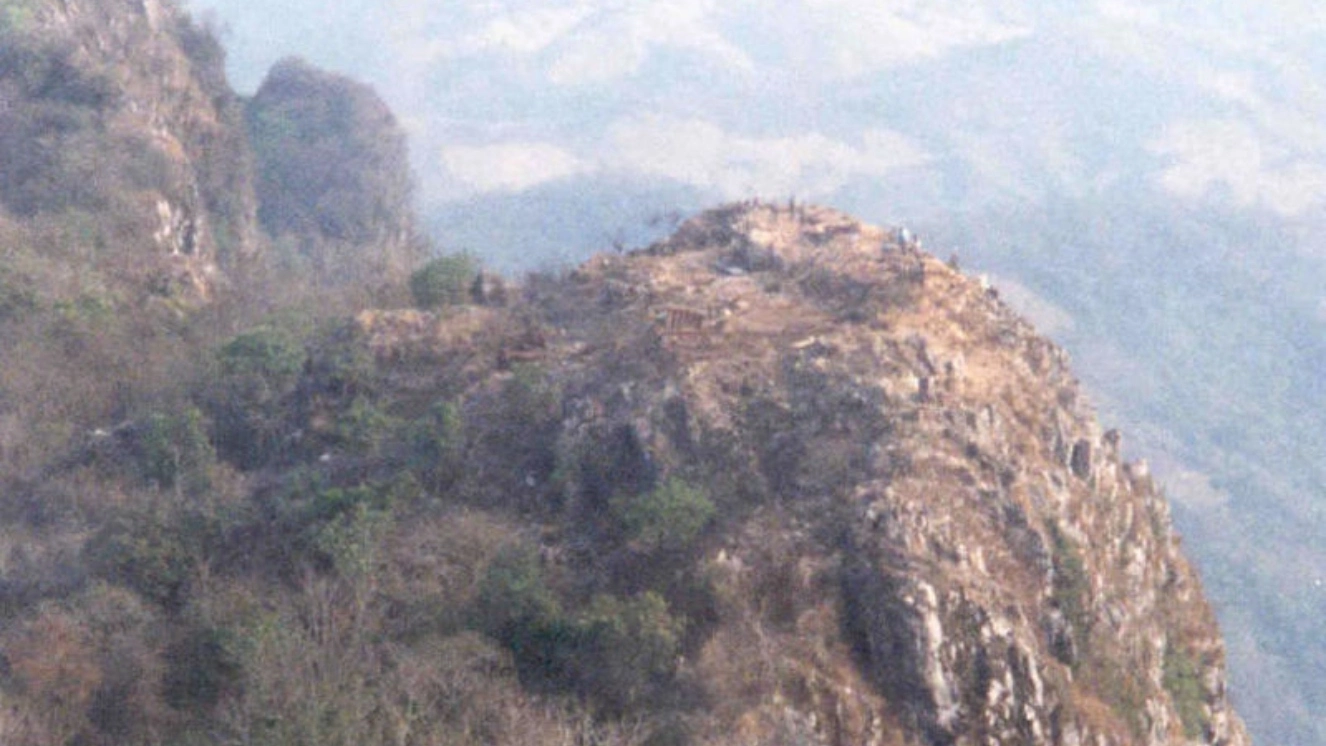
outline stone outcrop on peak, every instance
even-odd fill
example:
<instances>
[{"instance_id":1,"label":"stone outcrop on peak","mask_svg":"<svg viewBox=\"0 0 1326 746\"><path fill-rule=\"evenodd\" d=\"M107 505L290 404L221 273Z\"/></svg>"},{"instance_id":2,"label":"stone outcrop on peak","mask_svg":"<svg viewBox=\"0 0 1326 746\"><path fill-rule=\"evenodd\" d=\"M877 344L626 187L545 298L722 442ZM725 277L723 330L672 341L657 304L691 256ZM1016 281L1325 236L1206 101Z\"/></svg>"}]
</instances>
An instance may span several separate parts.
<instances>
[{"instance_id":1,"label":"stone outcrop on peak","mask_svg":"<svg viewBox=\"0 0 1326 746\"><path fill-rule=\"evenodd\" d=\"M290 59L277 64L256 96L246 102L230 88L225 75L225 53L211 29L194 21L174 0L21 0L0 8L0 201L0 210L21 222L76 226L89 243L111 247L98 254L114 275L132 278L133 290L205 301L225 278L263 272L264 263L290 264L290 257L270 257L270 237L298 243L300 269L323 270L332 282L369 284L400 280L420 258L421 242L414 227L413 194L404 133L372 88Z\"/></svg>"}]
</instances>

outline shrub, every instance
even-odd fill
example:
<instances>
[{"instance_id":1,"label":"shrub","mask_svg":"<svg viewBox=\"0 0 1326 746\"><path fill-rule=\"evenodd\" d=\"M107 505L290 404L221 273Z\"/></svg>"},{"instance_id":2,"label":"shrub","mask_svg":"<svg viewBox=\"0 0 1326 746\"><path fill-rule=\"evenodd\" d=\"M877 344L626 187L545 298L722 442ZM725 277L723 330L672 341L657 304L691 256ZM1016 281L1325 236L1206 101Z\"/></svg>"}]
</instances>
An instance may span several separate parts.
<instances>
[{"instance_id":1,"label":"shrub","mask_svg":"<svg viewBox=\"0 0 1326 746\"><path fill-rule=\"evenodd\" d=\"M207 627L190 630L182 637L167 647L164 658L166 666L161 682L165 701L173 708L179 710L207 710L216 704L224 693L237 689L242 672L235 637L225 630Z\"/></svg>"},{"instance_id":2,"label":"shrub","mask_svg":"<svg viewBox=\"0 0 1326 746\"><path fill-rule=\"evenodd\" d=\"M354 581L361 582L370 579L377 568L379 542L392 521L390 510L372 508L366 501L360 501L331 520L315 528L312 537L312 547L326 559L339 574Z\"/></svg>"},{"instance_id":3,"label":"shrub","mask_svg":"<svg viewBox=\"0 0 1326 746\"><path fill-rule=\"evenodd\" d=\"M465 303L469 298L470 290L479 272L478 262L469 254L460 253L447 255L431 260L411 275L409 281L410 290L416 304L421 308L431 308Z\"/></svg>"},{"instance_id":4,"label":"shrub","mask_svg":"<svg viewBox=\"0 0 1326 746\"><path fill-rule=\"evenodd\" d=\"M28 32L33 26L35 22L34 8L35 0L8 0L0 5L0 39L10 35L22 34Z\"/></svg>"},{"instance_id":5,"label":"shrub","mask_svg":"<svg viewBox=\"0 0 1326 746\"><path fill-rule=\"evenodd\" d=\"M516 365L500 391L467 407L465 423L467 436L472 436L477 450L484 455L467 476L466 489L471 486L497 501L525 502L522 507L533 510L546 509L549 505L542 501L532 502L530 497L541 494L537 488L548 483L558 468L557 437L561 424L560 392L539 365Z\"/></svg>"},{"instance_id":6,"label":"shrub","mask_svg":"<svg viewBox=\"0 0 1326 746\"><path fill-rule=\"evenodd\" d=\"M1052 599L1080 636L1085 639L1090 627L1089 598L1090 584L1080 551L1075 542L1056 525L1051 523L1050 530L1054 548L1053 562L1054 574Z\"/></svg>"},{"instance_id":7,"label":"shrub","mask_svg":"<svg viewBox=\"0 0 1326 746\"><path fill-rule=\"evenodd\" d=\"M480 582L474 610L477 627L511 651L523 683L560 691L573 691L590 698L614 716L635 707L673 678L685 622L672 614L665 599L651 590L627 599L609 595L596 595L581 615L566 614L558 598L546 581L537 555L527 547L515 547L500 552L489 565Z\"/></svg>"},{"instance_id":8,"label":"shrub","mask_svg":"<svg viewBox=\"0 0 1326 746\"><path fill-rule=\"evenodd\" d=\"M657 488L646 493L613 500L613 509L631 539L651 551L682 551L689 547L715 516L716 508L704 491L689 485L677 478L671 478Z\"/></svg>"},{"instance_id":9,"label":"shrub","mask_svg":"<svg viewBox=\"0 0 1326 746\"><path fill-rule=\"evenodd\" d=\"M492 560L481 579L476 600L476 612L478 625L483 631L519 653L519 649L528 639L532 630L552 624L561 618L561 609L559 601L546 582L536 553L527 547L512 547L501 552Z\"/></svg>"},{"instance_id":10,"label":"shrub","mask_svg":"<svg viewBox=\"0 0 1326 746\"><path fill-rule=\"evenodd\" d=\"M0 322L23 319L27 314L35 310L38 306L37 294L32 279L15 271L8 267L0 266Z\"/></svg>"},{"instance_id":11,"label":"shrub","mask_svg":"<svg viewBox=\"0 0 1326 746\"><path fill-rule=\"evenodd\" d=\"M138 444L139 472L143 479L166 489L181 488L192 495L210 488L210 471L215 461L215 452L207 436L201 411L194 407L189 407L179 414L154 413L145 420Z\"/></svg>"},{"instance_id":12,"label":"shrub","mask_svg":"<svg viewBox=\"0 0 1326 746\"><path fill-rule=\"evenodd\" d=\"M413 466L428 487L437 495L461 477L465 442L463 419L457 406L451 402L442 401L434 404L425 415L414 423L411 438Z\"/></svg>"},{"instance_id":13,"label":"shrub","mask_svg":"<svg viewBox=\"0 0 1326 746\"><path fill-rule=\"evenodd\" d=\"M243 468L253 468L269 461L279 449L282 402L294 389L305 361L305 349L283 331L273 327L261 327L233 338L217 353L221 376L211 398L212 412L216 427L217 450Z\"/></svg>"},{"instance_id":14,"label":"shrub","mask_svg":"<svg viewBox=\"0 0 1326 746\"><path fill-rule=\"evenodd\" d=\"M191 537L177 525L154 510L122 514L108 522L86 543L84 553L93 574L109 582L131 588L145 598L169 608L177 608L182 604L187 586L197 562L195 542L200 537Z\"/></svg>"},{"instance_id":15,"label":"shrub","mask_svg":"<svg viewBox=\"0 0 1326 746\"><path fill-rule=\"evenodd\" d=\"M521 680L528 685L563 691L574 688L576 682L575 663L580 643L579 629L563 614L559 600L546 581L537 555L527 547L514 547L499 553L489 565L479 585L475 608L479 628L511 651Z\"/></svg>"},{"instance_id":16,"label":"shrub","mask_svg":"<svg viewBox=\"0 0 1326 746\"><path fill-rule=\"evenodd\" d=\"M1209 722L1204 707L1205 698L1201 679L1201 670L1197 660L1189 653L1171 644L1166 648L1163 666L1163 685L1170 695L1184 728L1185 735L1191 739L1200 738Z\"/></svg>"},{"instance_id":17,"label":"shrub","mask_svg":"<svg viewBox=\"0 0 1326 746\"><path fill-rule=\"evenodd\" d=\"M349 408L340 414L336 423L336 434L340 443L354 453L366 455L380 455L401 424L365 397L356 397Z\"/></svg>"},{"instance_id":18,"label":"shrub","mask_svg":"<svg viewBox=\"0 0 1326 746\"><path fill-rule=\"evenodd\" d=\"M625 600L605 595L596 596L585 615L577 623L583 651L583 672L579 684L582 690L610 709L620 712L641 703L645 697L670 680L675 670L680 638L685 625L671 615L666 600L656 593L650 591Z\"/></svg>"},{"instance_id":19,"label":"shrub","mask_svg":"<svg viewBox=\"0 0 1326 746\"><path fill-rule=\"evenodd\" d=\"M269 326L261 326L255 329L236 336L220 349L219 358L222 375L234 377L252 377L269 384L278 385L291 379L301 371L305 357L304 350L281 329Z\"/></svg>"}]
</instances>

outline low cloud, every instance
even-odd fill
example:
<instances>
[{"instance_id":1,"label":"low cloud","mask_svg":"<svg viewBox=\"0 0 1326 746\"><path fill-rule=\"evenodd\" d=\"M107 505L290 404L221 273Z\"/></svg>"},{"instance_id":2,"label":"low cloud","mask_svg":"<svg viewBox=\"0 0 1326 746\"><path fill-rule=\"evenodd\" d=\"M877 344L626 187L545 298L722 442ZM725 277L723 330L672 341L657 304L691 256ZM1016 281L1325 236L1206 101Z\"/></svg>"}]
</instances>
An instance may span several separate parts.
<instances>
[{"instance_id":1,"label":"low cloud","mask_svg":"<svg viewBox=\"0 0 1326 746\"><path fill-rule=\"evenodd\" d=\"M910 63L938 58L960 49L997 45L1030 36L1033 30L1030 26L993 15L978 4L932 0L927 2L880 3L874 0L803 0L821 34L829 62L841 75L856 76Z\"/></svg>"},{"instance_id":2,"label":"low cloud","mask_svg":"<svg viewBox=\"0 0 1326 746\"><path fill-rule=\"evenodd\" d=\"M554 145L536 142L511 142L491 145L449 147L442 150L440 160L451 177L460 183L461 189L472 193L505 192L518 192L542 183L574 175L587 170L587 165L574 155Z\"/></svg>"},{"instance_id":3,"label":"low cloud","mask_svg":"<svg viewBox=\"0 0 1326 746\"><path fill-rule=\"evenodd\" d=\"M637 72L652 54L662 49L678 49L729 67L749 72L754 66L744 52L721 36L716 19L725 6L717 0L672 0L668 2L617 2L613 0L582 0L557 4L524 2L473 5L462 8L440 8L413 0L396 0L409 22L399 25L399 43L416 63L428 65L447 60L502 57L535 64L548 81L564 87L612 82ZM447 18L448 23L438 24L439 17Z\"/></svg>"},{"instance_id":4,"label":"low cloud","mask_svg":"<svg viewBox=\"0 0 1326 746\"><path fill-rule=\"evenodd\" d=\"M550 181L597 171L671 180L731 199L754 195L816 198L830 195L856 178L879 179L898 169L922 165L931 157L905 136L888 130L869 130L850 143L816 133L785 137L753 137L728 132L705 120L651 117L622 120L609 129L600 152L579 155L547 142L518 141L442 148L439 161L450 178L452 193L519 192Z\"/></svg>"},{"instance_id":5,"label":"low cloud","mask_svg":"<svg viewBox=\"0 0 1326 746\"><path fill-rule=\"evenodd\" d=\"M871 130L862 135L858 143L845 142L814 133L793 136L761 138L730 133L705 120L653 117L620 121L610 131L611 152L607 165L615 169L671 179L734 199L752 195L822 197L846 185L852 178L878 178L898 169L923 164L930 156L904 136L887 130Z\"/></svg>"},{"instance_id":6,"label":"low cloud","mask_svg":"<svg viewBox=\"0 0 1326 746\"><path fill-rule=\"evenodd\" d=\"M492 18L479 30L464 38L456 51L463 53L473 53L497 51L519 54L533 54L543 51L573 30L593 13L593 9L584 3L566 7L554 8L537 8Z\"/></svg>"},{"instance_id":7,"label":"low cloud","mask_svg":"<svg viewBox=\"0 0 1326 746\"><path fill-rule=\"evenodd\" d=\"M774 11L755 0L685 0L622 2L615 0L579 0L557 3L510 2L457 7L439 6L420 0L393 0L401 18L399 45L416 61L427 64L449 59L500 56L531 58L555 85L578 86L613 82L637 73L657 52L676 51L717 64L721 69L746 74L757 73L756 57L768 58L768 50L791 42L808 52L797 56L798 70L805 64L834 76L855 76L908 63L941 57L953 50L999 44L1031 35L1031 27L960 0L914 0L882 6L873 0L800 0ZM775 35L748 32L770 11L795 21L793 26L779 26ZM797 39L781 38L791 32Z\"/></svg>"},{"instance_id":8,"label":"low cloud","mask_svg":"<svg viewBox=\"0 0 1326 746\"><path fill-rule=\"evenodd\" d=\"M1241 206L1260 206L1286 216L1294 216L1326 203L1326 168L1288 145L1271 139L1245 123L1233 120L1199 120L1173 123L1149 145L1150 151L1169 161L1157 177L1161 186L1174 195L1189 199L1201 198L1214 191L1224 190Z\"/></svg>"},{"instance_id":9,"label":"low cloud","mask_svg":"<svg viewBox=\"0 0 1326 746\"><path fill-rule=\"evenodd\" d=\"M751 71L755 67L744 52L725 38L720 32L715 18L721 5L717 0L676 0L668 3L639 3L621 6L615 4L597 11L589 22L582 24L562 41L551 60L549 79L562 86L609 82L636 73L653 53L661 49L679 49L739 71Z\"/></svg>"}]
</instances>

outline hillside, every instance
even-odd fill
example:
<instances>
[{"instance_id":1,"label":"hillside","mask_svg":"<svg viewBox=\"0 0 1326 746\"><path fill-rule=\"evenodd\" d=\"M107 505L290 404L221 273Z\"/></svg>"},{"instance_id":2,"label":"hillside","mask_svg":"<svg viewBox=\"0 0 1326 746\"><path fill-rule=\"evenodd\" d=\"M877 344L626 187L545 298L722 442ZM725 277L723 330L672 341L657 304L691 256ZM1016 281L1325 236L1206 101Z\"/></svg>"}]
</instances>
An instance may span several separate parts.
<instances>
[{"instance_id":1,"label":"hillside","mask_svg":"<svg viewBox=\"0 0 1326 746\"><path fill-rule=\"evenodd\" d=\"M0 741L7 745L485 743L1247 744L1225 692L1224 644L1146 465L1121 459L1121 436L1098 425L1060 351L1015 316L990 289L922 252L912 240L823 208L749 201L701 213L649 248L596 257L572 271L503 280L463 253L420 262L402 129L372 89L290 59L277 65L252 100L229 91L216 38L166 1L0 0L0 421Z\"/></svg>"},{"instance_id":2,"label":"hillside","mask_svg":"<svg viewBox=\"0 0 1326 746\"><path fill-rule=\"evenodd\" d=\"M5 353L0 388L0 479L29 474L77 434L186 395L198 361L217 335L226 336L281 307L301 306L332 314L369 301L390 304L425 248L415 233L410 176L401 129L371 89L291 60L274 70L273 90L246 101L226 83L223 49L211 31L168 2L7 0L0 4L0 341ZM300 169L315 157L325 164L315 181L287 180L273 188L272 176ZM282 71L317 85L279 87ZM273 212L289 216L289 225L272 220ZM337 215L334 231L326 225L329 212Z\"/></svg>"},{"instance_id":3,"label":"hillside","mask_svg":"<svg viewBox=\"0 0 1326 746\"><path fill-rule=\"evenodd\" d=\"M433 743L437 742L816 743L1242 744L1249 742L1225 695L1223 643L1145 465L1120 461L1118 433L1101 431L1057 348L1037 335L984 287L887 232L824 209L743 203L698 215L669 239L633 254L600 256L564 276L533 276L516 288L474 275L460 277L473 290L431 310L372 310L301 334L275 323L252 328L216 347L214 371L179 408L156 410L79 442L36 481L7 490L3 712L6 743L152 743L207 734L223 743Z\"/></svg>"}]
</instances>

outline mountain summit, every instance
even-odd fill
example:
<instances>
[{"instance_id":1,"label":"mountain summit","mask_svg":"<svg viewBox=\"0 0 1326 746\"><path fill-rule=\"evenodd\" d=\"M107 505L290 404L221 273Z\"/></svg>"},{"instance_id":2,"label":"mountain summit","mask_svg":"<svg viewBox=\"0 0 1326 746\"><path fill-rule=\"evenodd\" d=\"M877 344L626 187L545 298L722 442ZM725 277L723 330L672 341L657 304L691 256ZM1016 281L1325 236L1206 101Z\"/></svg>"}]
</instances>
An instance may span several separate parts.
<instances>
[{"instance_id":1,"label":"mountain summit","mask_svg":"<svg viewBox=\"0 0 1326 746\"><path fill-rule=\"evenodd\" d=\"M1196 576L1178 548L1166 503L1144 465L1121 460L1119 432L1101 430L1059 350L1010 311L993 289L922 252L908 231L876 229L829 209L748 202L705 212L647 250L595 258L563 279L531 284L512 307L460 310L437 317L360 317L368 346L398 362L424 358L450 361L425 388L461 389L470 468L453 486L473 503L538 518L549 575L566 602L586 593L659 594L691 624L669 686L692 687L705 694L697 735L712 743L1245 744L1249 741L1226 696L1223 643ZM550 398L538 416L515 425L494 397L526 378ZM553 645L534 657L562 673L572 670ZM684 483L704 494L703 501L673 494Z\"/></svg>"}]
</instances>

